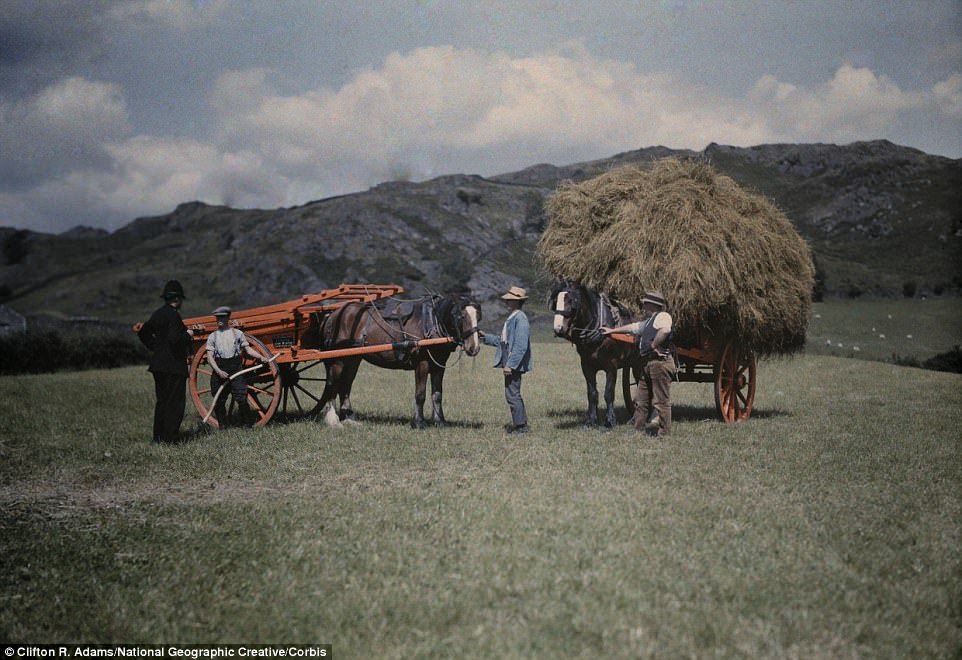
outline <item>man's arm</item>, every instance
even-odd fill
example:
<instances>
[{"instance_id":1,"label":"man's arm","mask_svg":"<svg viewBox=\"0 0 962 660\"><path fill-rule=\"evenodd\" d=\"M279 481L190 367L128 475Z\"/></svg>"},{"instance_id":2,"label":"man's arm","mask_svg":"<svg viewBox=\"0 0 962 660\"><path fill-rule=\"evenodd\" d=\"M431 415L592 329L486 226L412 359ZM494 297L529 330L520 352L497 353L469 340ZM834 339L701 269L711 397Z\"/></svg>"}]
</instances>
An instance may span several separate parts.
<instances>
[{"instance_id":1,"label":"man's arm","mask_svg":"<svg viewBox=\"0 0 962 660\"><path fill-rule=\"evenodd\" d=\"M604 334L607 335L617 333L622 333L637 334L640 332L641 322L635 322L626 324L613 328L602 326L598 329Z\"/></svg>"}]
</instances>

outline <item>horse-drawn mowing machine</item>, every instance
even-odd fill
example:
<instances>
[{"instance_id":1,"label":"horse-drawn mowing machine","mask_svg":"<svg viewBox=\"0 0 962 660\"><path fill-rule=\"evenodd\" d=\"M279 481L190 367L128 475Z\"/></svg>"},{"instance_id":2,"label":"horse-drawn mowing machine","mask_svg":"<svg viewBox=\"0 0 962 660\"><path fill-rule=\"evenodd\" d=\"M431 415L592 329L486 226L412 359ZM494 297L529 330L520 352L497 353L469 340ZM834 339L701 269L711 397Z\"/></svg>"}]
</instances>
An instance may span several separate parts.
<instances>
[{"instance_id":1,"label":"horse-drawn mowing machine","mask_svg":"<svg viewBox=\"0 0 962 660\"><path fill-rule=\"evenodd\" d=\"M310 383L325 382L326 376L321 369L325 361L384 352L403 351L453 342L451 337L411 338L387 343L330 348L324 346L319 329L325 318L349 304L373 305L377 301L403 293L403 288L396 285L341 284L338 288L305 295L298 299L273 305L233 311L229 324L242 331L252 348L268 361L263 365L245 355L243 368L248 384L247 398L251 409L258 416L254 426L263 426L277 414L305 413L314 410L321 402L321 395L309 387ZM184 323L193 333L193 351L189 367L189 384L190 396L201 418L213 427L218 428L220 423L211 413L217 393L210 388L211 369L207 361L206 340L217 327L214 315L185 318ZM228 415L232 414L234 402L230 399ZM220 396L230 398L229 393L220 392Z\"/></svg>"}]
</instances>

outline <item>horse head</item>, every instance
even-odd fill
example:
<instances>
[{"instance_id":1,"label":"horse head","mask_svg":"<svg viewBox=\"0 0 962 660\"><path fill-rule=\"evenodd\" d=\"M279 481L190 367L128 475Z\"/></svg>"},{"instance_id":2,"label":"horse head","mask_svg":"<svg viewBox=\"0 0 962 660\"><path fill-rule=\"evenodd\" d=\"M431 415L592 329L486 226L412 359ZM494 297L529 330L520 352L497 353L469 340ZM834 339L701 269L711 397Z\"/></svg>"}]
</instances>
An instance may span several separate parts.
<instances>
[{"instance_id":1,"label":"horse head","mask_svg":"<svg viewBox=\"0 0 962 660\"><path fill-rule=\"evenodd\" d=\"M474 357L479 353L481 345L478 336L479 329L478 325L481 320L481 307L471 296L452 294L442 299L438 306L438 317L445 333L454 339L456 344L462 347L469 357Z\"/></svg>"},{"instance_id":2,"label":"horse head","mask_svg":"<svg viewBox=\"0 0 962 660\"><path fill-rule=\"evenodd\" d=\"M574 326L573 322L582 307L582 292L580 286L563 280L554 286L551 293L549 307L554 312L553 321L553 330L556 337L572 338L571 331Z\"/></svg>"}]
</instances>

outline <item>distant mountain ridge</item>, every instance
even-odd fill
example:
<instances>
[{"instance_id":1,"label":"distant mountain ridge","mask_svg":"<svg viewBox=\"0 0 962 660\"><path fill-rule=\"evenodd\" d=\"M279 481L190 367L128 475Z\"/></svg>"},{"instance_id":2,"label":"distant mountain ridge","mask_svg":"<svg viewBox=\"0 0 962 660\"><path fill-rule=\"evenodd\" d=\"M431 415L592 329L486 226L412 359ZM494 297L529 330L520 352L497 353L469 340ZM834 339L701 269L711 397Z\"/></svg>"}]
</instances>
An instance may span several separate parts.
<instances>
[{"instance_id":1,"label":"distant mountain ridge","mask_svg":"<svg viewBox=\"0 0 962 660\"><path fill-rule=\"evenodd\" d=\"M828 294L853 295L872 293L900 295L908 283L921 292L959 292L962 282L962 162L879 140L840 146L825 144L775 144L744 148L710 144L703 152L650 147L598 160L563 166L543 164L491 177L457 174L420 182L386 182L365 191L275 210L243 210L188 201L164 216L140 218L113 233L81 227L56 235L0 227L0 300L24 314L84 315L123 321L138 320L155 301L166 278L179 278L189 293L185 314L199 316L218 304L247 307L278 302L344 282L397 283L413 294L467 287L483 301L490 301L505 288L519 282L541 297L549 284L534 258L534 247L546 222L543 202L563 179L583 180L615 167L644 164L665 157L703 157L742 186L763 193L782 209L812 246L821 285Z\"/></svg>"}]
</instances>

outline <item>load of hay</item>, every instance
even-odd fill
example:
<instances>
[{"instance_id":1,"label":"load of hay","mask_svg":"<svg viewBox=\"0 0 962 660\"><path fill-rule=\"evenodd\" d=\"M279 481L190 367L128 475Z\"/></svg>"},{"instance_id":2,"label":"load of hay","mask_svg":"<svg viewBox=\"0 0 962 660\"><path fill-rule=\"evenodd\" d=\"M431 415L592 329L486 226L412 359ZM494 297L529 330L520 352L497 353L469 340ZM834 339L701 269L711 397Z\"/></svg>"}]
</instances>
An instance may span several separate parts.
<instances>
[{"instance_id":1,"label":"load of hay","mask_svg":"<svg viewBox=\"0 0 962 660\"><path fill-rule=\"evenodd\" d=\"M676 326L676 344L691 345L699 329L721 339L735 339L761 356L792 353L803 347L815 275L810 250L787 218L762 196L744 191L731 178L720 175L704 160L667 159L655 162L649 170L626 166L580 183L563 182L547 202L549 223L539 242L537 251L546 271L558 279L578 281L639 310L645 290L659 290L665 295Z\"/></svg>"}]
</instances>

